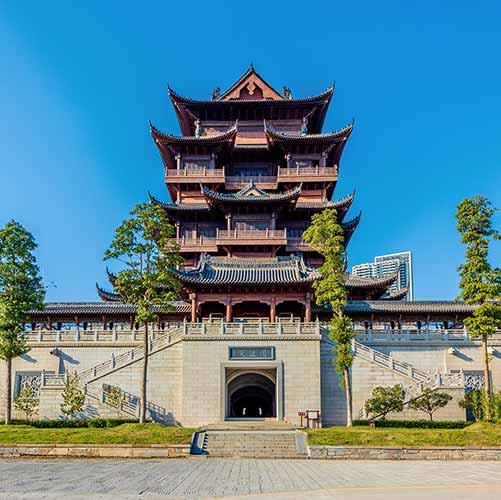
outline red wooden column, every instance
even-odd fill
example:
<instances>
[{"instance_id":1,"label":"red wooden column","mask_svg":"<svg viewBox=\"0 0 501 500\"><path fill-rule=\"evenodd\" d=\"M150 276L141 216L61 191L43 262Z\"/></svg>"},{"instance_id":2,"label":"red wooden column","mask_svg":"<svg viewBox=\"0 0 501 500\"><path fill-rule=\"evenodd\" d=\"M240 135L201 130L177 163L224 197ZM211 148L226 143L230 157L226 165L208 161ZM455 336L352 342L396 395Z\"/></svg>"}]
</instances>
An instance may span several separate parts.
<instances>
[{"instance_id":1,"label":"red wooden column","mask_svg":"<svg viewBox=\"0 0 501 500\"><path fill-rule=\"evenodd\" d=\"M270 304L270 322L273 323L276 321L276 304L274 299L273 298Z\"/></svg>"},{"instance_id":2,"label":"red wooden column","mask_svg":"<svg viewBox=\"0 0 501 500\"><path fill-rule=\"evenodd\" d=\"M305 310L305 322L310 322L311 320L311 297L310 293L307 293L306 295Z\"/></svg>"},{"instance_id":3,"label":"red wooden column","mask_svg":"<svg viewBox=\"0 0 501 500\"><path fill-rule=\"evenodd\" d=\"M230 300L226 302L226 322L232 322L232 305L231 300Z\"/></svg>"},{"instance_id":4,"label":"red wooden column","mask_svg":"<svg viewBox=\"0 0 501 500\"><path fill-rule=\"evenodd\" d=\"M197 297L196 293L192 293L190 294L191 304L191 321L192 323L196 323L197 319Z\"/></svg>"}]
</instances>

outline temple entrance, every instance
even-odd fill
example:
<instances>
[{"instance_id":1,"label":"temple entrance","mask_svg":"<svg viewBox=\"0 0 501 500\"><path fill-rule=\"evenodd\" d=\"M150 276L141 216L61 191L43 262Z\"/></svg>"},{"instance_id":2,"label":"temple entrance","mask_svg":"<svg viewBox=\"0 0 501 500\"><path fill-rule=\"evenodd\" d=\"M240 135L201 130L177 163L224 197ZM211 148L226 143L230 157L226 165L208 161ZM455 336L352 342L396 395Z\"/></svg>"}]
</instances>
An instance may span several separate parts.
<instances>
[{"instance_id":1,"label":"temple entrance","mask_svg":"<svg viewBox=\"0 0 501 500\"><path fill-rule=\"evenodd\" d=\"M221 319L225 318L226 310L225 305L220 302L212 302L207 301L200 305L200 317L204 319L210 318L215 319L219 318Z\"/></svg>"},{"instance_id":2,"label":"temple entrance","mask_svg":"<svg viewBox=\"0 0 501 500\"><path fill-rule=\"evenodd\" d=\"M235 373L229 375L227 386L227 418L248 419L271 418L276 417L276 393L275 370L263 370L260 374L260 370L253 371L249 370L239 370Z\"/></svg>"},{"instance_id":3,"label":"temple entrance","mask_svg":"<svg viewBox=\"0 0 501 500\"><path fill-rule=\"evenodd\" d=\"M245 301L238 303L234 304L233 309L233 317L236 319L269 318L270 312L270 308L269 304L263 302L253 301Z\"/></svg>"},{"instance_id":4,"label":"temple entrance","mask_svg":"<svg viewBox=\"0 0 501 500\"><path fill-rule=\"evenodd\" d=\"M302 303L295 301L284 301L276 305L276 316L281 320L298 320L302 321L305 315L305 307Z\"/></svg>"}]
</instances>

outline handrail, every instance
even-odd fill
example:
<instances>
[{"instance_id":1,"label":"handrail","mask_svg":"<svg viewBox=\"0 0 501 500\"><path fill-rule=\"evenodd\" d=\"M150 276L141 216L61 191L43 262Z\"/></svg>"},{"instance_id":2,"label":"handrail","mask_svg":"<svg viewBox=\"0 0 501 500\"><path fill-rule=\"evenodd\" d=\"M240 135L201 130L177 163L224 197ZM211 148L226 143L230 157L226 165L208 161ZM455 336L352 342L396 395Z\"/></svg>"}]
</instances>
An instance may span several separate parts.
<instances>
[{"instance_id":1,"label":"handrail","mask_svg":"<svg viewBox=\"0 0 501 500\"><path fill-rule=\"evenodd\" d=\"M337 167L324 167L317 166L313 167L278 167L278 177L285 176L297 176L320 175L337 175L338 171Z\"/></svg>"},{"instance_id":2,"label":"handrail","mask_svg":"<svg viewBox=\"0 0 501 500\"><path fill-rule=\"evenodd\" d=\"M194 168L192 167L188 168L187 167L180 169L166 169L166 177L177 177L175 178L184 177L224 177L224 168L212 168L208 167Z\"/></svg>"}]
</instances>

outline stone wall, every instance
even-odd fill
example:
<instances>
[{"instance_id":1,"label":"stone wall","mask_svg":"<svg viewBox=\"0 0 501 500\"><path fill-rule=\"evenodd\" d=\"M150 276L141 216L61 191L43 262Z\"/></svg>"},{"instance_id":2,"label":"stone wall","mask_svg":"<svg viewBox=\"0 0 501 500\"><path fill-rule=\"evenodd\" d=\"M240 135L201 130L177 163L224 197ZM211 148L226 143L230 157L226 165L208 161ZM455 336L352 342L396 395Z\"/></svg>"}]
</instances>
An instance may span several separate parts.
<instances>
[{"instance_id":1,"label":"stone wall","mask_svg":"<svg viewBox=\"0 0 501 500\"><path fill-rule=\"evenodd\" d=\"M224 370L236 362L228 360L229 346L274 346L276 355L273 365L280 377L279 404L285 420L295 424L299 423L298 411L309 409L321 409L323 425L344 425L346 416L345 395L333 365L332 345L319 340L315 335L203 335L192 335L151 355L148 374L148 393L150 417L168 423L197 426L216 422L224 418L225 381ZM61 342L33 343L31 351L13 361L13 391L16 383L16 373L39 373L43 371L61 374L74 370L80 372L110 359L138 346L138 342L86 342ZM401 341L397 343L367 343L371 347L426 372L463 370L467 373L482 373L482 354L479 342L423 342L415 343ZM353 407L355 419L375 385L412 385L416 381L358 357L352 366ZM139 397L142 359L90 383L92 394L100 394L103 383L117 385L123 390ZM60 414L60 389L45 389L41 396L40 417L55 418ZM456 405L462 391L446 388L455 398L447 407L436 414L437 420L464 419L464 412ZM501 387L501 345L491 342L494 349L491 364L494 386ZM89 399L87 411L89 415L107 415L107 407ZM0 364L0 405L4 406L5 362ZM423 414L407 411L391 418L428 418ZM265 362L245 360L246 366L259 368ZM58 356L50 353L56 346L59 351ZM14 413L14 418L24 417Z\"/></svg>"},{"instance_id":2,"label":"stone wall","mask_svg":"<svg viewBox=\"0 0 501 500\"><path fill-rule=\"evenodd\" d=\"M404 447L348 446L308 446L309 458L316 459L349 460L480 460L501 460L501 447Z\"/></svg>"}]
</instances>

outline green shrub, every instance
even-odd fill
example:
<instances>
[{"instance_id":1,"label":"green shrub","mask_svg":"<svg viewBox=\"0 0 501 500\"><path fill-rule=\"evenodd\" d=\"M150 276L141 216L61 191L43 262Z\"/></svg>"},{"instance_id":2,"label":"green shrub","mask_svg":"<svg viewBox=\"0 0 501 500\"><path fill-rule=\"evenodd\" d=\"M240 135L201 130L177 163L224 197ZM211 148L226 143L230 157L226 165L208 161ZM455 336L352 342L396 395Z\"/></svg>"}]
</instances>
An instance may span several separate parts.
<instances>
[{"instance_id":1,"label":"green shrub","mask_svg":"<svg viewBox=\"0 0 501 500\"><path fill-rule=\"evenodd\" d=\"M28 425L38 428L85 428L89 426L86 420L81 420L73 419L71 420L42 420L29 422Z\"/></svg>"},{"instance_id":2,"label":"green shrub","mask_svg":"<svg viewBox=\"0 0 501 500\"><path fill-rule=\"evenodd\" d=\"M39 428L112 428L127 423L138 423L139 419L108 418L110 419L100 418L86 420L80 419L56 420L23 421L16 421L17 424L30 425Z\"/></svg>"},{"instance_id":3,"label":"green shrub","mask_svg":"<svg viewBox=\"0 0 501 500\"><path fill-rule=\"evenodd\" d=\"M117 427L118 426L127 423L139 423L139 419L134 418L134 419L113 418L110 418L106 419L106 427L109 428Z\"/></svg>"},{"instance_id":4,"label":"green shrub","mask_svg":"<svg viewBox=\"0 0 501 500\"><path fill-rule=\"evenodd\" d=\"M461 429L467 427L472 424L472 422L460 421L413 421L391 420L377 420L374 425L379 428L406 428L429 429ZM368 426L370 425L368 420L355 420L353 423L354 426Z\"/></svg>"},{"instance_id":5,"label":"green shrub","mask_svg":"<svg viewBox=\"0 0 501 500\"><path fill-rule=\"evenodd\" d=\"M458 402L459 406L471 412L475 420L480 421L486 421L495 422L501 419L501 392L490 394L488 397L483 389L477 389L465 394L464 398Z\"/></svg>"}]
</instances>

